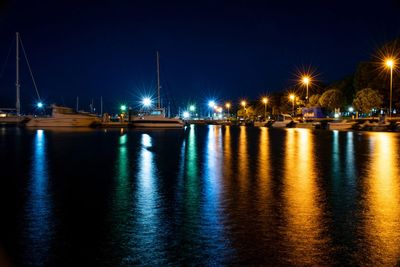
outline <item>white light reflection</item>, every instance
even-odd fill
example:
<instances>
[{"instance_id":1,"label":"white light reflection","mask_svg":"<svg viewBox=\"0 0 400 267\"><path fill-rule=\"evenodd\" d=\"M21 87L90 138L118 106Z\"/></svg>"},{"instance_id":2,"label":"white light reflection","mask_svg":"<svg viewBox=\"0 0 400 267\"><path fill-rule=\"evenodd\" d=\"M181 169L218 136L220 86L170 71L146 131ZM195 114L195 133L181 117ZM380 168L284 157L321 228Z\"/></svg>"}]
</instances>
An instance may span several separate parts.
<instances>
[{"instance_id":1,"label":"white light reflection","mask_svg":"<svg viewBox=\"0 0 400 267\"><path fill-rule=\"evenodd\" d=\"M162 244L161 236L164 234L161 229L164 228L160 225L159 208L163 204L158 202L160 201L158 191L156 171L156 164L154 160L153 152L149 150L152 146L152 139L150 135L146 134L141 134L141 148L138 157L138 173L137 190L135 193L135 220L134 239L131 240L131 246L135 248L134 255L140 258L141 263L147 265L152 265L156 251L160 251L160 248L155 247L155 244ZM163 258L163 255L156 256Z\"/></svg>"},{"instance_id":2,"label":"white light reflection","mask_svg":"<svg viewBox=\"0 0 400 267\"><path fill-rule=\"evenodd\" d=\"M224 230L222 214L220 211L220 205L221 183L223 183L222 176L223 159L222 138L222 131L220 126L210 125L208 127L207 143L205 153L205 161L204 172L202 177L203 183L203 197L204 197L201 217L202 225L202 235L209 237L205 245L207 248L215 247L204 252L209 255L207 256L213 259L218 259L221 257L221 253L226 253L224 246L220 245L220 240L224 240Z\"/></svg>"}]
</instances>

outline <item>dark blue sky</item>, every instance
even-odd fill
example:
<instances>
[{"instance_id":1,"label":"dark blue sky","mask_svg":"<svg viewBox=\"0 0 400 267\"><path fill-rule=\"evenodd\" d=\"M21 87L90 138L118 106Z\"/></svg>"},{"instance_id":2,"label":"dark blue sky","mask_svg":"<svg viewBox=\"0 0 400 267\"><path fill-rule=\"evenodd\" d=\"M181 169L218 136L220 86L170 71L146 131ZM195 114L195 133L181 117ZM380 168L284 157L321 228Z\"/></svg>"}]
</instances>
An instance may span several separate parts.
<instances>
[{"instance_id":1,"label":"dark blue sky","mask_svg":"<svg viewBox=\"0 0 400 267\"><path fill-rule=\"evenodd\" d=\"M67 105L73 105L78 94L83 105L89 103L91 98L98 100L102 94L107 108L116 107L121 100L134 102L141 93L155 89L155 51L160 50L163 94L169 94L178 104L193 99L204 101L210 97L236 100L241 97L258 98L262 93L285 89L294 85L295 73L298 68L312 66L320 74L319 79L327 83L341 78L353 72L358 62L369 58L375 49L400 34L400 4L395 1L304 1L281 1L277 4L271 4L266 1L98 1L20 1L0 0L0 63L2 68L16 31L20 31L41 94L47 102L56 102ZM14 49L11 54L0 82L0 106L14 105ZM24 107L33 102L35 95L27 69L23 64L22 70L22 94Z\"/></svg>"}]
</instances>

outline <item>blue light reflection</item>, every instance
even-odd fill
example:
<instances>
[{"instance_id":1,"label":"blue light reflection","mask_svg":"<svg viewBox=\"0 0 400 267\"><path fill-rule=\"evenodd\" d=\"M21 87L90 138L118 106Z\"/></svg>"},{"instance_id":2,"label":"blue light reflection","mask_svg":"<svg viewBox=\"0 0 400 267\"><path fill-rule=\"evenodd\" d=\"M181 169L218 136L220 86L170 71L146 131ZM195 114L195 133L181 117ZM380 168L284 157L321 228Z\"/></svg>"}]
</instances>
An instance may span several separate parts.
<instances>
[{"instance_id":1,"label":"blue light reflection","mask_svg":"<svg viewBox=\"0 0 400 267\"><path fill-rule=\"evenodd\" d=\"M46 147L46 136L43 130L37 130L33 142L33 150L30 181L28 186L29 194L25 213L26 227L24 232L27 236L28 242L25 244L27 247L26 253L33 265L37 266L45 264L51 245L54 224L53 220L52 201L49 189L49 182L48 165Z\"/></svg>"}]
</instances>

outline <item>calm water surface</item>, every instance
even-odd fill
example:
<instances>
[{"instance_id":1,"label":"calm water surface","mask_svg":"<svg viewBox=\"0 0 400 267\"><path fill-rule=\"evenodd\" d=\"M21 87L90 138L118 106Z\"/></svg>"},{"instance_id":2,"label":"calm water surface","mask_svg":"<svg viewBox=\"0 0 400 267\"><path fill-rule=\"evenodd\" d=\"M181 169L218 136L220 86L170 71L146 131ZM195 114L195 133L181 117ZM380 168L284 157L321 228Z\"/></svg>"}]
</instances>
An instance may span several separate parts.
<instances>
[{"instance_id":1,"label":"calm water surface","mask_svg":"<svg viewBox=\"0 0 400 267\"><path fill-rule=\"evenodd\" d=\"M96 265L100 266L165 265L383 265L391 266L400 264L400 135L392 133L364 133L292 129L278 130L263 128L204 126L198 127L190 126L183 131L87 130L31 130L0 127L0 261L12 263L18 266L57 266Z\"/></svg>"}]
</instances>

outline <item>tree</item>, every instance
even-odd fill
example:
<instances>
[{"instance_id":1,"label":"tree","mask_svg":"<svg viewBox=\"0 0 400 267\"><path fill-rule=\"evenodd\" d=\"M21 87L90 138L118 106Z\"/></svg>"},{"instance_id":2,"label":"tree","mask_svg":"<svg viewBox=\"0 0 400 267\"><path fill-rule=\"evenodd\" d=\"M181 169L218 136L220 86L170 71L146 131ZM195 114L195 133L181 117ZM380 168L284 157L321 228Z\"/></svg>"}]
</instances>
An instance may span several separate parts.
<instances>
[{"instance_id":1,"label":"tree","mask_svg":"<svg viewBox=\"0 0 400 267\"><path fill-rule=\"evenodd\" d=\"M332 83L327 87L337 89L341 91L343 95L343 100L345 105L350 105L352 102L355 94L354 81L354 75L349 75L339 80L338 80ZM363 87L361 88L365 88L367 87Z\"/></svg>"},{"instance_id":2,"label":"tree","mask_svg":"<svg viewBox=\"0 0 400 267\"><path fill-rule=\"evenodd\" d=\"M322 107L326 108L331 111L342 106L343 95L339 90L335 89L331 89L324 92L319 99L319 103L321 106Z\"/></svg>"},{"instance_id":3,"label":"tree","mask_svg":"<svg viewBox=\"0 0 400 267\"><path fill-rule=\"evenodd\" d=\"M374 108L378 108L382 105L383 101L383 98L381 94L376 90L374 90L370 88L366 88L357 92L355 97L353 101L353 104L356 109L357 110L362 112L363 113L368 113Z\"/></svg>"},{"instance_id":4,"label":"tree","mask_svg":"<svg viewBox=\"0 0 400 267\"><path fill-rule=\"evenodd\" d=\"M319 99L321 95L317 94L313 94L315 95L310 96L308 105L306 106L311 107L319 106Z\"/></svg>"}]
</instances>

